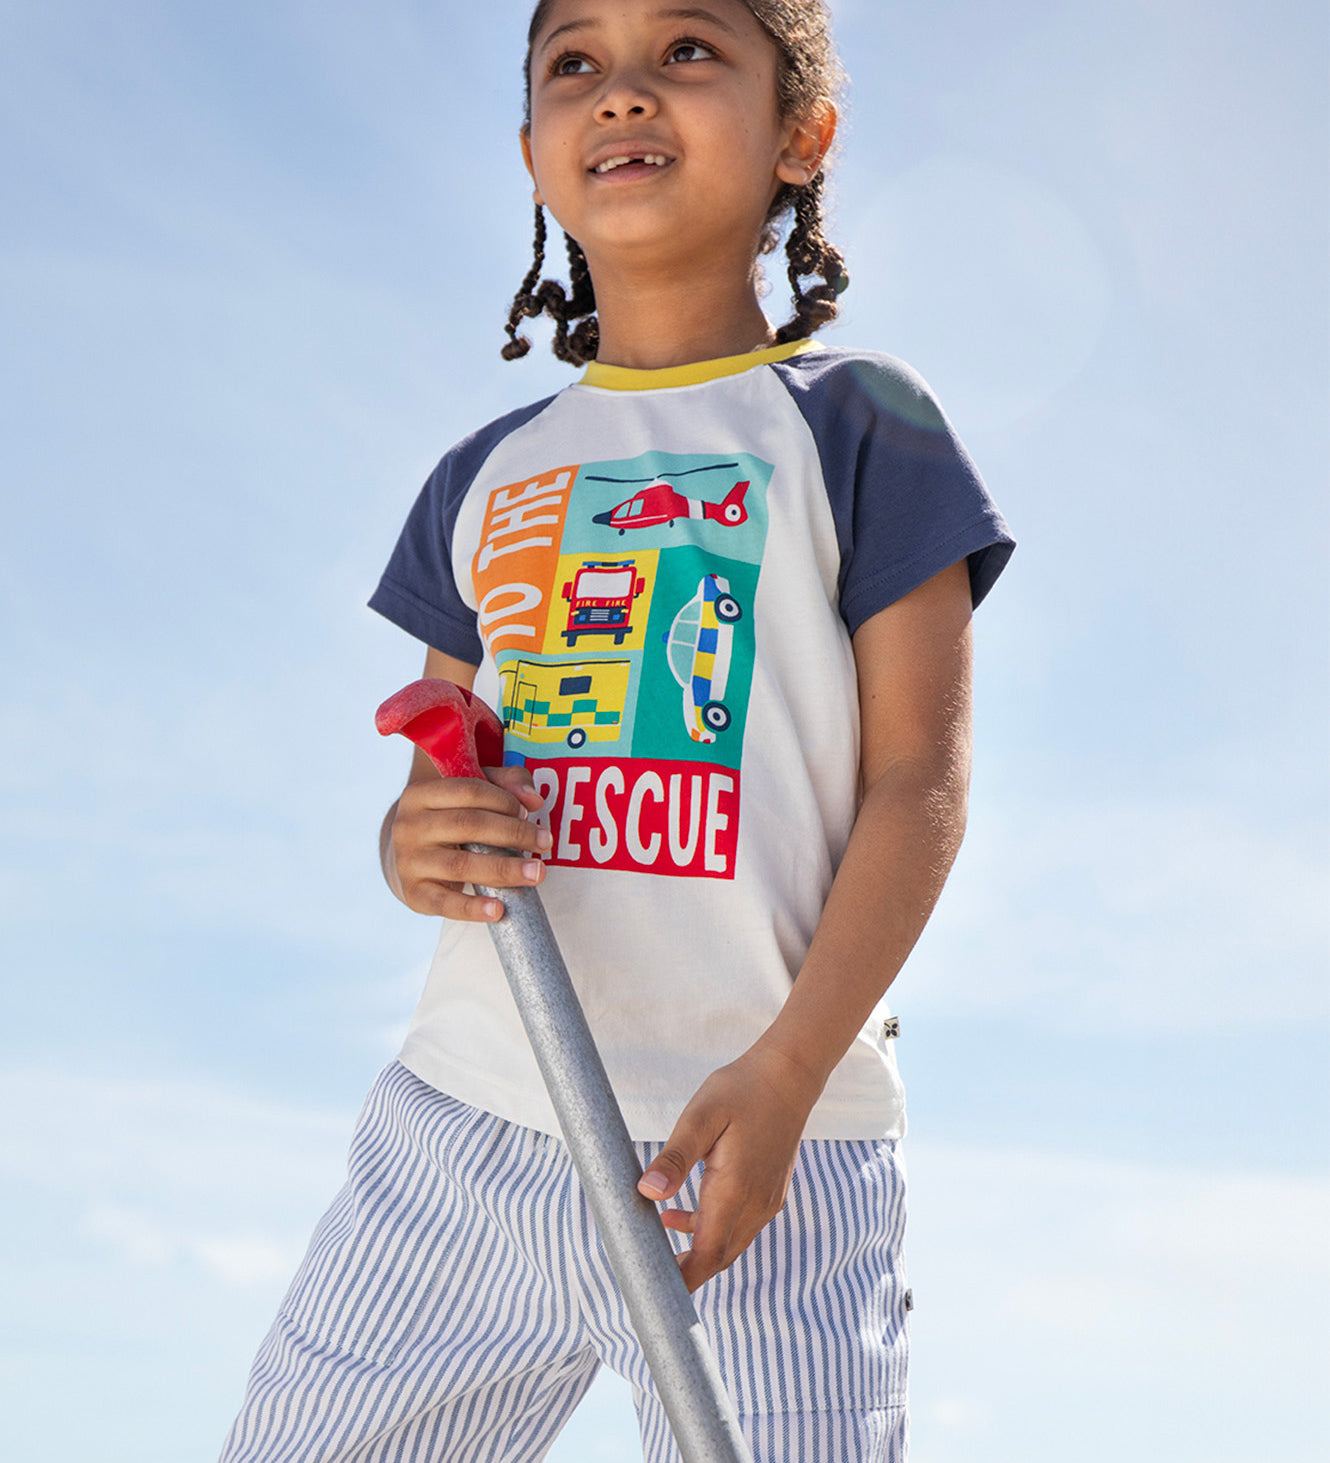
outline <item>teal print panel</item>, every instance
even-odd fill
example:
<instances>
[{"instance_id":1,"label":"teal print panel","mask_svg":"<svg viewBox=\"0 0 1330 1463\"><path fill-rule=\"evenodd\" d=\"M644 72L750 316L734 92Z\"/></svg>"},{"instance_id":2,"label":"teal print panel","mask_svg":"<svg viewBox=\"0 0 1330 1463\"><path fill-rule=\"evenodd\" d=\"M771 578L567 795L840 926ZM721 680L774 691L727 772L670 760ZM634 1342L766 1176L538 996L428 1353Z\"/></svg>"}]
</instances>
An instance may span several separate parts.
<instances>
[{"instance_id":1,"label":"teal print panel","mask_svg":"<svg viewBox=\"0 0 1330 1463\"><path fill-rule=\"evenodd\" d=\"M766 493L773 467L750 454L675 454L653 451L634 458L583 464L578 475L564 528L563 553L594 553L609 558L642 549L668 550L690 544L710 547L732 559L760 565L767 531Z\"/></svg>"},{"instance_id":2,"label":"teal print panel","mask_svg":"<svg viewBox=\"0 0 1330 1463\"><path fill-rule=\"evenodd\" d=\"M760 566L689 548L660 556L639 686L632 755L665 761L702 761L736 769L740 766L754 662L755 632L753 611Z\"/></svg>"}]
</instances>

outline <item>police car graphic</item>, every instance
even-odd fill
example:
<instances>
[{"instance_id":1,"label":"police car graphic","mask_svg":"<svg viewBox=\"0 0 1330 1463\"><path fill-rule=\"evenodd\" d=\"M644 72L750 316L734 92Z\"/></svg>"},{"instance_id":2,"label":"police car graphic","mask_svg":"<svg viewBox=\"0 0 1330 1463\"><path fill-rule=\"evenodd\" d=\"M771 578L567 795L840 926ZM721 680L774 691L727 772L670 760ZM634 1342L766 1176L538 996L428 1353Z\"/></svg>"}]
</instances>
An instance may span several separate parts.
<instances>
[{"instance_id":1,"label":"police car graphic","mask_svg":"<svg viewBox=\"0 0 1330 1463\"><path fill-rule=\"evenodd\" d=\"M734 625L743 615L726 579L710 572L701 579L695 596L679 611L664 638L669 668L683 691L682 706L684 725L692 741L709 744L731 724L732 716L724 701L731 658Z\"/></svg>"}]
</instances>

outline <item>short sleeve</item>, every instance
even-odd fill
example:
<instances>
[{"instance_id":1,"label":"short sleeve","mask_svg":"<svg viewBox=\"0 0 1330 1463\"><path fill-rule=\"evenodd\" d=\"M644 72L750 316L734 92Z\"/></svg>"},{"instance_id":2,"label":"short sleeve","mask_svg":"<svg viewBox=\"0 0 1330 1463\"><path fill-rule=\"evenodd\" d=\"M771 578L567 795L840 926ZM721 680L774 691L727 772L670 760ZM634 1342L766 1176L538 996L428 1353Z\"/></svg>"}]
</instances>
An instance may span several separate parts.
<instances>
[{"instance_id":1,"label":"short sleeve","mask_svg":"<svg viewBox=\"0 0 1330 1463\"><path fill-rule=\"evenodd\" d=\"M889 356L829 351L811 353L774 368L786 383L815 440L840 547L839 600L842 615L851 634L866 620L959 559L968 559L973 605L981 603L1009 558L1015 543L975 466L925 382L907 365Z\"/></svg>"},{"instance_id":2,"label":"short sleeve","mask_svg":"<svg viewBox=\"0 0 1330 1463\"><path fill-rule=\"evenodd\" d=\"M451 562L451 536L461 498L456 492L449 493L450 459L445 457L420 490L369 606L429 646L476 666L483 656L474 612L465 604L458 590Z\"/></svg>"},{"instance_id":3,"label":"short sleeve","mask_svg":"<svg viewBox=\"0 0 1330 1463\"><path fill-rule=\"evenodd\" d=\"M369 606L429 646L477 667L484 656L475 612L460 592L454 571L453 535L458 513L473 482L497 444L544 409L553 398L547 398L510 413L461 441L442 459L419 492Z\"/></svg>"}]
</instances>

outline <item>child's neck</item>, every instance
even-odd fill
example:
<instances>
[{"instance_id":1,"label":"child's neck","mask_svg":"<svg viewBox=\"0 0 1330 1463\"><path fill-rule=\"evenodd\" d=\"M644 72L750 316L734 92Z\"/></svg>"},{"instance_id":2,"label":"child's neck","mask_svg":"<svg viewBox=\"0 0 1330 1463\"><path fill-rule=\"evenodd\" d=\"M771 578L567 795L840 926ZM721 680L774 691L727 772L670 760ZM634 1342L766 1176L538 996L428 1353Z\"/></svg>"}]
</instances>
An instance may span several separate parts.
<instances>
[{"instance_id":1,"label":"child's neck","mask_svg":"<svg viewBox=\"0 0 1330 1463\"><path fill-rule=\"evenodd\" d=\"M644 275L628 276L603 266L594 272L600 338L597 359L604 364L641 369L657 369L742 354L774 343L774 333L761 308L751 275L737 282L732 273L692 274L685 283Z\"/></svg>"}]
</instances>

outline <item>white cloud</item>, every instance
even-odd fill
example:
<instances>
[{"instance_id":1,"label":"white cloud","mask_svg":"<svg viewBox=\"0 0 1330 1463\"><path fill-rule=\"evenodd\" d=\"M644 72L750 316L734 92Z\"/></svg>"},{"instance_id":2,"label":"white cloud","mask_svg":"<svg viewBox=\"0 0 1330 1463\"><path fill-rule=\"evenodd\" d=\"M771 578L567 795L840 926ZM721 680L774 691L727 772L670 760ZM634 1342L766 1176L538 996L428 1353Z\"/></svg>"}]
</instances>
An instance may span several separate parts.
<instances>
[{"instance_id":1,"label":"white cloud","mask_svg":"<svg viewBox=\"0 0 1330 1463\"><path fill-rule=\"evenodd\" d=\"M1205 803L1167 800L1018 805L992 798L977 802L965 848L937 914L911 965L910 1000L922 1008L957 1016L1002 1011L1045 1028L1166 1033L1290 1025L1323 1019L1330 1010L1324 857L1297 839Z\"/></svg>"},{"instance_id":2,"label":"white cloud","mask_svg":"<svg viewBox=\"0 0 1330 1463\"><path fill-rule=\"evenodd\" d=\"M1330 1182L1253 1172L1189 1171L1031 1151L995 1151L914 1141L908 1144L911 1186L910 1271L917 1304L913 1319L915 1431L920 1453L939 1463L964 1460L1075 1457L1081 1463L1131 1456L1182 1458L1208 1463L1254 1456L1312 1459L1298 1448L1325 1422L1311 1402L1330 1355L1330 1249Z\"/></svg>"},{"instance_id":3,"label":"white cloud","mask_svg":"<svg viewBox=\"0 0 1330 1463\"><path fill-rule=\"evenodd\" d=\"M222 1233L165 1223L150 1212L118 1204L96 1203L85 1212L80 1227L82 1234L101 1242L132 1265L162 1268L184 1262L196 1265L215 1279L231 1285L269 1285L293 1273L302 1251L297 1247L257 1233Z\"/></svg>"},{"instance_id":4,"label":"white cloud","mask_svg":"<svg viewBox=\"0 0 1330 1463\"><path fill-rule=\"evenodd\" d=\"M398 911L377 878L378 822L400 783L406 752L372 738L372 693L357 707L327 693L318 666L290 675L285 685L200 685L198 675L184 673L161 688L164 705L154 709L149 687L61 685L42 690L42 699L0 711L10 809L7 826L15 852L0 868L0 905L17 920L69 920L70 890L79 891L75 920L95 912L104 930L180 924L330 941L373 954ZM322 719L324 734L317 746L299 746L305 712ZM148 680L147 667L125 665L121 679ZM88 727L97 728L92 756L85 751Z\"/></svg>"},{"instance_id":5,"label":"white cloud","mask_svg":"<svg viewBox=\"0 0 1330 1463\"><path fill-rule=\"evenodd\" d=\"M939 1395L931 1399L921 1408L915 1408L916 1430L919 1422L934 1425L937 1431L953 1437L979 1432L983 1427L986 1411L973 1397Z\"/></svg>"},{"instance_id":6,"label":"white cloud","mask_svg":"<svg viewBox=\"0 0 1330 1463\"><path fill-rule=\"evenodd\" d=\"M6 1438L15 1457L102 1458L108 1463L168 1463L175 1458L215 1456L239 1401L246 1371L320 1214L342 1181L354 1112L323 1110L202 1081L103 1077L76 1070L31 1067L0 1072L0 1106L8 1120L0 1137L0 1181L11 1198L0 1219L0 1289L5 1296L4 1370L23 1380L7 1397ZM60 1410L73 1394L86 1403L66 1419ZM51 1416L63 1417L59 1440L48 1437Z\"/></svg>"},{"instance_id":7,"label":"white cloud","mask_svg":"<svg viewBox=\"0 0 1330 1463\"><path fill-rule=\"evenodd\" d=\"M397 973L378 980L351 981L340 984L329 994L336 1005L341 1026L351 1031L359 1048L386 1063L400 1050L417 1002L424 988L432 960L432 948L430 957L414 962ZM422 946L430 941L422 937Z\"/></svg>"},{"instance_id":8,"label":"white cloud","mask_svg":"<svg viewBox=\"0 0 1330 1463\"><path fill-rule=\"evenodd\" d=\"M33 1194L49 1196L84 1216L80 1228L85 1237L108 1243L140 1263L158 1263L187 1253L205 1259L215 1271L238 1266L247 1247L252 1261L264 1246L289 1253L291 1229L270 1233L273 1215L307 1216L330 1197L341 1179L354 1114L324 1112L203 1083L100 1077L44 1069L0 1072L0 1110L23 1116L0 1137L0 1173Z\"/></svg>"}]
</instances>

